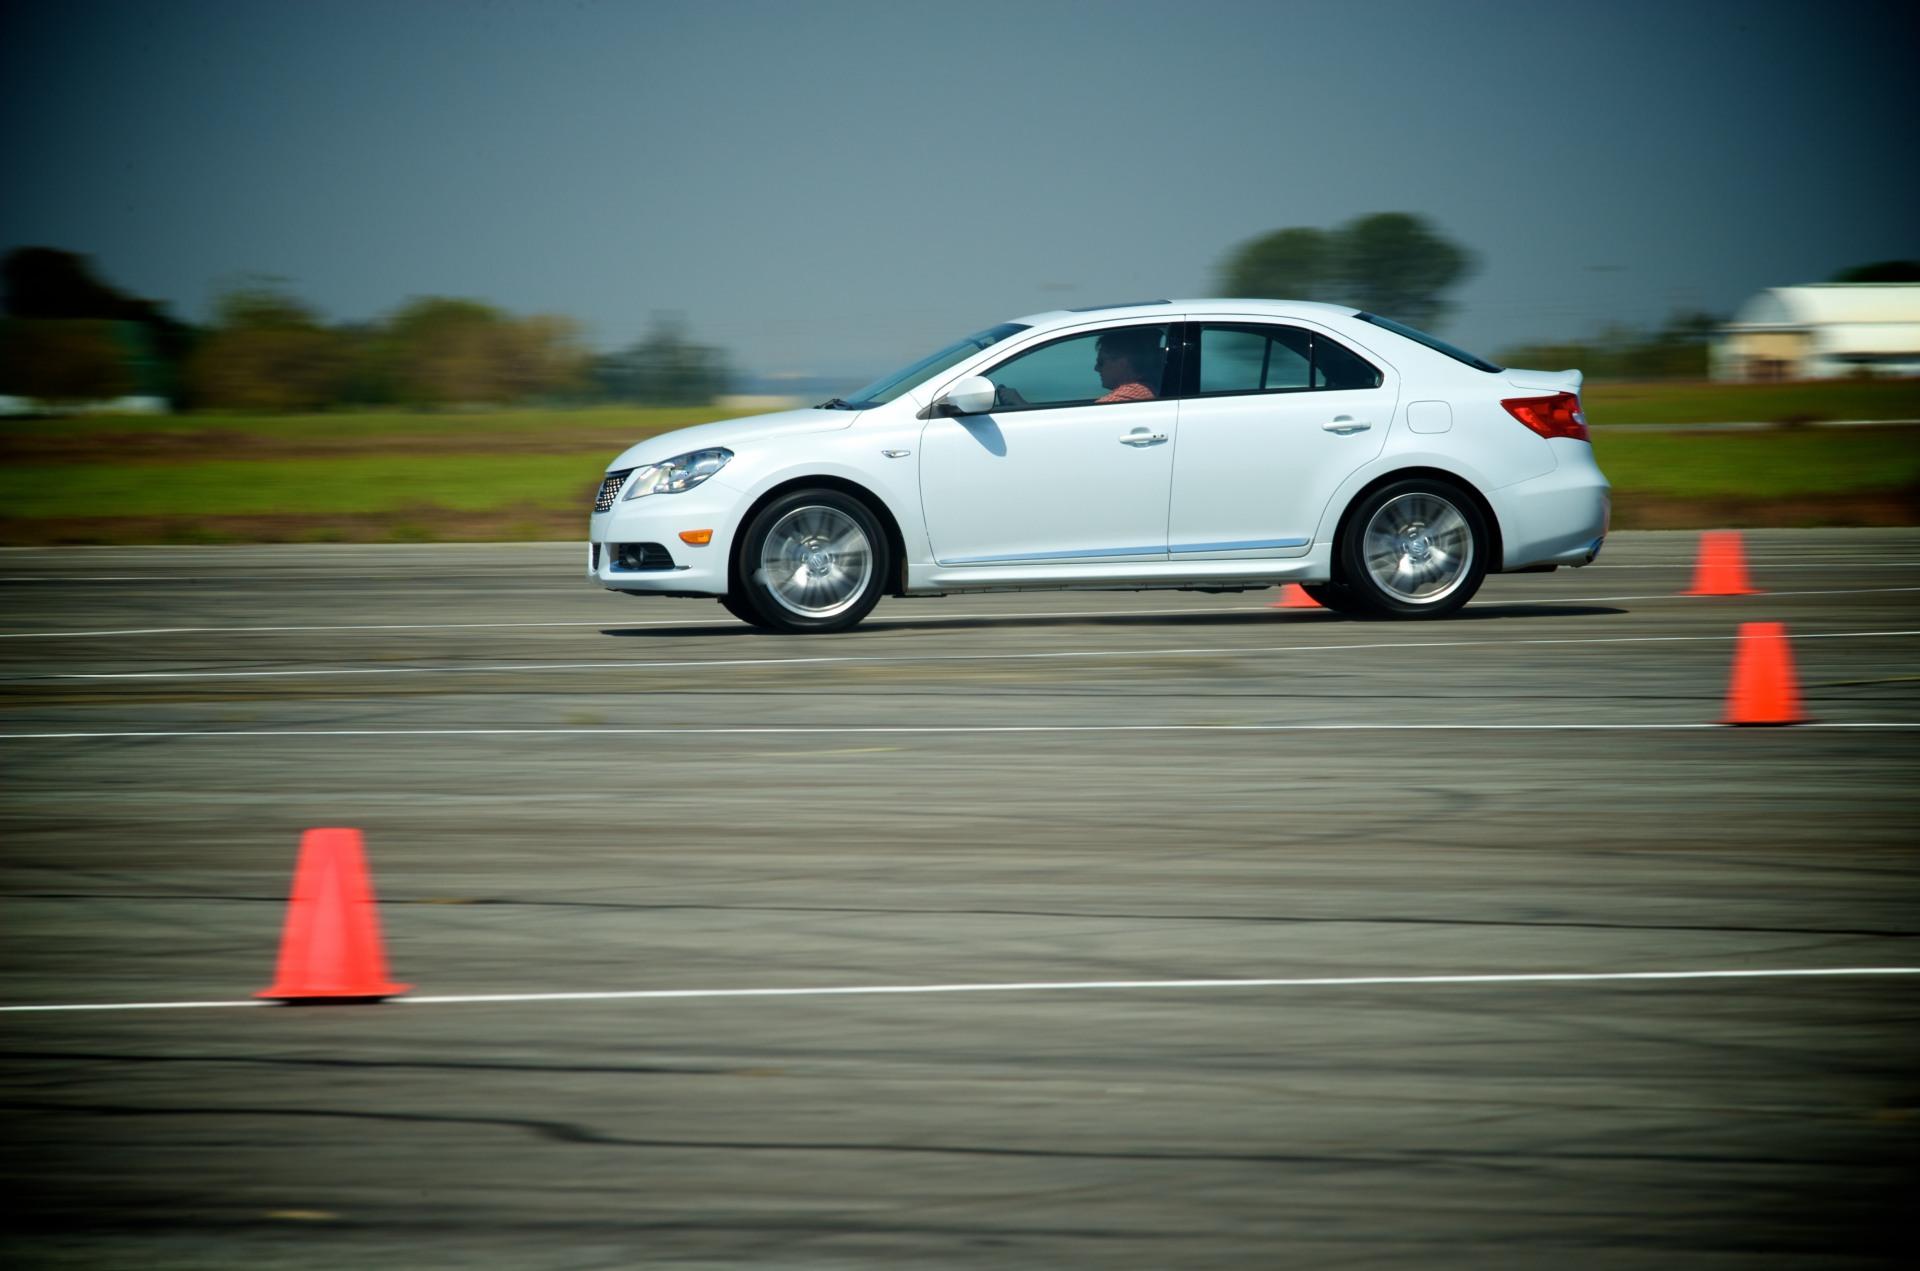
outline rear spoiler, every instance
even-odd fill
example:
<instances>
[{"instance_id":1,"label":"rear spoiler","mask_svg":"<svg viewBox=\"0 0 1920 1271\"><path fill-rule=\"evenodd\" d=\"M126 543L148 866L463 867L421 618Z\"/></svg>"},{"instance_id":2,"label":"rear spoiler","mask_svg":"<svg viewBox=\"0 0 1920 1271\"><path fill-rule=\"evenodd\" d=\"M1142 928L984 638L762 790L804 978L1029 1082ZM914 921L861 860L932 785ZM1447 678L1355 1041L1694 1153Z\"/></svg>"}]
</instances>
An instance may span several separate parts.
<instances>
[{"instance_id":1,"label":"rear spoiler","mask_svg":"<svg viewBox=\"0 0 1920 1271\"><path fill-rule=\"evenodd\" d=\"M1504 373L1511 384L1522 389L1541 391L1578 393L1583 383L1583 373L1577 369L1557 371L1548 371L1508 368Z\"/></svg>"}]
</instances>

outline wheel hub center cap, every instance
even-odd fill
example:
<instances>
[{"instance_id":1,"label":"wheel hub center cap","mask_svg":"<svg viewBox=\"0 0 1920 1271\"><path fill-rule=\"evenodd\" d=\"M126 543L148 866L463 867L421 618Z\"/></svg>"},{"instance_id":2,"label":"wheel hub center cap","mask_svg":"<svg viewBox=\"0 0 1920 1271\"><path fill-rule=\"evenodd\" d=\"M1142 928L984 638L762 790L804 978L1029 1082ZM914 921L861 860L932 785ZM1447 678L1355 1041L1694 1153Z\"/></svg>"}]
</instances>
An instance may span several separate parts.
<instances>
[{"instance_id":1,"label":"wheel hub center cap","mask_svg":"<svg viewBox=\"0 0 1920 1271\"><path fill-rule=\"evenodd\" d=\"M830 554L823 550L816 549L808 552L804 559L805 566L809 573L816 575L823 575L832 571L832 559Z\"/></svg>"},{"instance_id":2,"label":"wheel hub center cap","mask_svg":"<svg viewBox=\"0 0 1920 1271\"><path fill-rule=\"evenodd\" d=\"M1410 529L1402 532L1401 541L1404 552L1415 560L1425 560L1431 553L1431 541L1423 531Z\"/></svg>"}]
</instances>

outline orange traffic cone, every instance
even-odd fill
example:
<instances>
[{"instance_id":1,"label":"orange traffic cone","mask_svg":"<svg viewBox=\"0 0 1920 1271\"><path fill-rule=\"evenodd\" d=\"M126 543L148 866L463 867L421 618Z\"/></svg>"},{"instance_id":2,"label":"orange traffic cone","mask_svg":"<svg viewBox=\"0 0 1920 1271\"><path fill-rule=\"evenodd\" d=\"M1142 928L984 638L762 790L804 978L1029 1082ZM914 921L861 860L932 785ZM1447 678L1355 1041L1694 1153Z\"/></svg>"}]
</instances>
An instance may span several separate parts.
<instances>
[{"instance_id":1,"label":"orange traffic cone","mask_svg":"<svg viewBox=\"0 0 1920 1271\"><path fill-rule=\"evenodd\" d=\"M1680 594L1694 596L1724 596L1762 594L1751 586L1748 579L1741 536L1737 531L1707 531L1702 534L1692 589Z\"/></svg>"},{"instance_id":2,"label":"orange traffic cone","mask_svg":"<svg viewBox=\"0 0 1920 1271\"><path fill-rule=\"evenodd\" d=\"M1773 622L1757 622L1741 624L1732 672L1725 723L1735 725L1783 725L1804 722L1807 718L1802 709L1784 624Z\"/></svg>"},{"instance_id":3,"label":"orange traffic cone","mask_svg":"<svg viewBox=\"0 0 1920 1271\"><path fill-rule=\"evenodd\" d=\"M1289 583L1282 586L1280 598L1267 607L1278 609L1317 609L1323 607L1298 584Z\"/></svg>"},{"instance_id":4,"label":"orange traffic cone","mask_svg":"<svg viewBox=\"0 0 1920 1271\"><path fill-rule=\"evenodd\" d=\"M255 996L291 1002L354 1001L377 1000L404 992L409 986L388 981L374 897L363 857L361 832L357 829L321 828L304 832L282 941L275 984Z\"/></svg>"}]
</instances>

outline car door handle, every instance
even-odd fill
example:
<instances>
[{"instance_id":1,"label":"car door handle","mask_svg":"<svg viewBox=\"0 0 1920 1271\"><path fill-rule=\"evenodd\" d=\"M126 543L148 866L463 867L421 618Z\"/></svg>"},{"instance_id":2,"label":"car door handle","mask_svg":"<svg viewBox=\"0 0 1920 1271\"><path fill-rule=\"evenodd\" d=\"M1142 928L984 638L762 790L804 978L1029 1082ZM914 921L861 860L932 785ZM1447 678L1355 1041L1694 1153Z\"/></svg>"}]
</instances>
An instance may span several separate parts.
<instances>
[{"instance_id":1,"label":"car door handle","mask_svg":"<svg viewBox=\"0 0 1920 1271\"><path fill-rule=\"evenodd\" d=\"M1161 443L1169 439L1166 433L1149 433L1143 430L1137 430L1119 436L1119 441L1123 444L1128 444L1136 447Z\"/></svg>"},{"instance_id":2,"label":"car door handle","mask_svg":"<svg viewBox=\"0 0 1920 1271\"><path fill-rule=\"evenodd\" d=\"M1371 426L1370 421L1356 420L1346 416L1340 416L1322 424L1323 430L1341 435L1347 435L1368 430Z\"/></svg>"}]
</instances>

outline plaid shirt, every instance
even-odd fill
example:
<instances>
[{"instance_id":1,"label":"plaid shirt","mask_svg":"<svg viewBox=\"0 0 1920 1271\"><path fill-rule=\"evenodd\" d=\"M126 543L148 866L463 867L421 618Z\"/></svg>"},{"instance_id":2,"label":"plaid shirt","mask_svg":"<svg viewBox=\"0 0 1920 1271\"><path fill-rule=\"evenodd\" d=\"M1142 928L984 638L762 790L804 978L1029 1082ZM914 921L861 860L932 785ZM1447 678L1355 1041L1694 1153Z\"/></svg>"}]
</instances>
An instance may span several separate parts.
<instances>
[{"instance_id":1,"label":"plaid shirt","mask_svg":"<svg viewBox=\"0 0 1920 1271\"><path fill-rule=\"evenodd\" d=\"M1107 395L1098 399L1095 404L1102 404L1129 401L1153 400L1157 395L1144 384L1136 381L1122 384Z\"/></svg>"}]
</instances>

